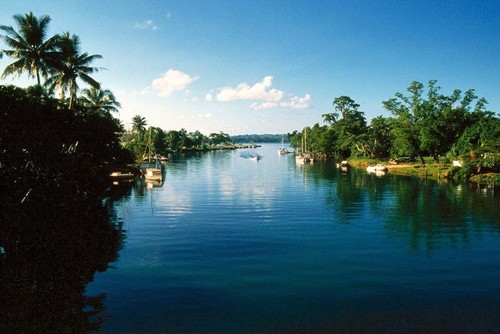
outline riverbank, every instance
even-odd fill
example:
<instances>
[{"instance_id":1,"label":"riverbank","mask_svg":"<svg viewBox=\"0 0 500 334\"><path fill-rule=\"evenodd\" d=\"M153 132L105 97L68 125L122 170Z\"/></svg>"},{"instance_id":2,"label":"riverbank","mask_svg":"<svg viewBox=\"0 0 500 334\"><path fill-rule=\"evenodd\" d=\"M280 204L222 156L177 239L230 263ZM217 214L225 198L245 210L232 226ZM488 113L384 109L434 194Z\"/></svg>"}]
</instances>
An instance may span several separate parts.
<instances>
[{"instance_id":1,"label":"riverbank","mask_svg":"<svg viewBox=\"0 0 500 334\"><path fill-rule=\"evenodd\" d=\"M441 180L450 178L450 170L453 168L452 165L440 162L426 161L426 165L422 166L418 163L405 163L391 164L390 162L373 159L351 159L348 161L350 166L358 168L365 168L370 165L382 164L385 165L390 173L406 176ZM500 186L500 173L486 173L473 175L468 179L469 182L477 184L481 186L491 186L496 187Z\"/></svg>"}]
</instances>

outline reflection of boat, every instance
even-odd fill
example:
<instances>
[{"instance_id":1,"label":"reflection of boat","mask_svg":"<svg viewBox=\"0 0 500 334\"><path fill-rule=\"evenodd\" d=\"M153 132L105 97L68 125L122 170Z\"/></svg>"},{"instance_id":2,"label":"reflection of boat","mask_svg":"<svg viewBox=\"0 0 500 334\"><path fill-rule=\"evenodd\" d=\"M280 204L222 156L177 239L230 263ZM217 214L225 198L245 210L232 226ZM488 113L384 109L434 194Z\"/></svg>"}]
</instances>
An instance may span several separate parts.
<instances>
[{"instance_id":1,"label":"reflection of boat","mask_svg":"<svg viewBox=\"0 0 500 334\"><path fill-rule=\"evenodd\" d=\"M376 165L371 165L366 168L367 170L367 172L386 172L388 170L386 166L384 165L378 164Z\"/></svg>"},{"instance_id":2,"label":"reflection of boat","mask_svg":"<svg viewBox=\"0 0 500 334\"><path fill-rule=\"evenodd\" d=\"M146 182L147 188L150 189L160 187L163 185L162 180L151 180L147 179Z\"/></svg>"}]
</instances>

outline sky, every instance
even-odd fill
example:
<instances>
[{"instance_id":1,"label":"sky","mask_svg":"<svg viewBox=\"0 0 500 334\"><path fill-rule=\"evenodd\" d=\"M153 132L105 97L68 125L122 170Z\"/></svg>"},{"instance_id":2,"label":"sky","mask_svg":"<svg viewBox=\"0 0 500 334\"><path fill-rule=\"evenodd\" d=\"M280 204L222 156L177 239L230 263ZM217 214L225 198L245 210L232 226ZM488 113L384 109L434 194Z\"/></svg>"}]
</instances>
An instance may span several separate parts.
<instances>
[{"instance_id":1,"label":"sky","mask_svg":"<svg viewBox=\"0 0 500 334\"><path fill-rule=\"evenodd\" d=\"M412 81L426 82L436 79L444 94L451 94L454 89L475 89L477 96L487 98L489 110L500 113L500 0L467 1L427 0L300 1L296 0L84 0L0 0L0 24L16 27L12 15L32 12L37 16L50 15L49 36L67 31L80 37L82 52L103 55L92 66L104 68L93 76L104 88L112 91L122 106L117 116L128 129L135 114L145 117L148 124L169 131L183 128L190 132L198 130L207 135L220 131L232 135L247 134L286 133L322 122L322 115L333 111L333 99L345 95L357 102L368 121L377 116L390 116L381 103L399 92L404 93ZM35 83L34 79L23 76L0 78L0 84L13 84L24 87ZM0 72L13 60L4 55L0 62ZM6 49L5 43L0 42L0 49Z\"/></svg>"}]
</instances>

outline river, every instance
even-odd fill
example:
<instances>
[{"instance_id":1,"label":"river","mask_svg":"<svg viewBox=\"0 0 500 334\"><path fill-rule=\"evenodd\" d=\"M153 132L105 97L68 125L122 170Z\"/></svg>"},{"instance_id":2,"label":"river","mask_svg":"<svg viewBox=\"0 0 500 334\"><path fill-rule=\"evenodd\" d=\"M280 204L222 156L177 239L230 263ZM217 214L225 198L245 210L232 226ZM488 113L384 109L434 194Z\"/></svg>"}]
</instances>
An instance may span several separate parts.
<instances>
[{"instance_id":1,"label":"river","mask_svg":"<svg viewBox=\"0 0 500 334\"><path fill-rule=\"evenodd\" d=\"M353 168L343 171L330 162L317 161L313 164L297 165L293 155L279 156L277 144L266 144L253 150L218 151L174 157L165 165L166 177L162 185L152 185L137 179L131 189L112 203L113 218L122 226L125 236L118 258L106 271L97 273L84 292L89 296L104 295L105 319L101 329L104 333L259 333L373 332L475 332L498 331L500 323L500 195L493 191L429 180L392 175L378 176ZM258 162L247 158L254 151L263 157Z\"/></svg>"}]
</instances>

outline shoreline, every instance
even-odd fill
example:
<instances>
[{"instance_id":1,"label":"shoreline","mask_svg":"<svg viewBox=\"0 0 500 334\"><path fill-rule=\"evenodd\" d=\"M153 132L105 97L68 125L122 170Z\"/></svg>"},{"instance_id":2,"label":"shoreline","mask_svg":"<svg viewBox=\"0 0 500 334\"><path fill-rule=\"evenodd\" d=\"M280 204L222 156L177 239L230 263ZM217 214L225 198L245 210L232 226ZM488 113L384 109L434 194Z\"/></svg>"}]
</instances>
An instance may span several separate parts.
<instances>
[{"instance_id":1,"label":"shoreline","mask_svg":"<svg viewBox=\"0 0 500 334\"><path fill-rule=\"evenodd\" d=\"M452 166L448 164L438 163L429 163L424 166L416 163L414 164L410 163L392 164L381 161L370 161L353 159L348 161L349 165L356 168L365 168L369 165L379 163L385 165L390 173L398 175L422 178L427 179L454 181L449 176L449 171ZM500 173L486 173L482 174L471 175L465 183L475 184L481 187L486 186L484 187L499 188L500 186Z\"/></svg>"}]
</instances>

